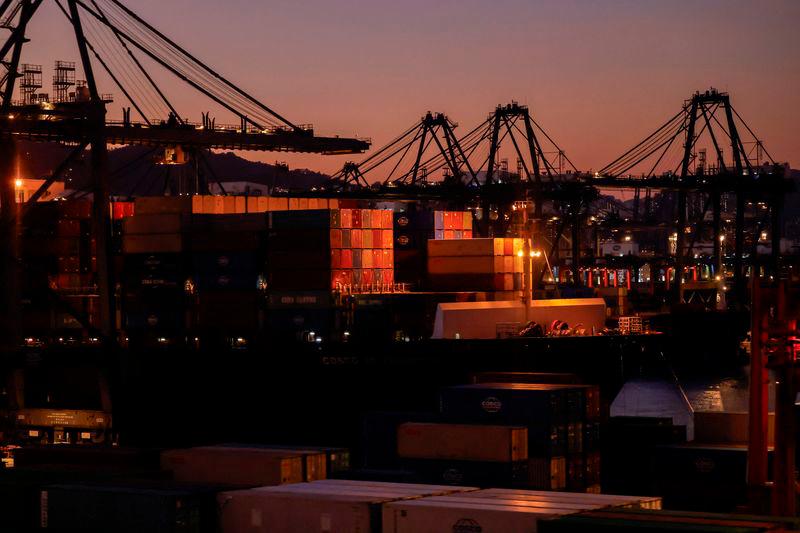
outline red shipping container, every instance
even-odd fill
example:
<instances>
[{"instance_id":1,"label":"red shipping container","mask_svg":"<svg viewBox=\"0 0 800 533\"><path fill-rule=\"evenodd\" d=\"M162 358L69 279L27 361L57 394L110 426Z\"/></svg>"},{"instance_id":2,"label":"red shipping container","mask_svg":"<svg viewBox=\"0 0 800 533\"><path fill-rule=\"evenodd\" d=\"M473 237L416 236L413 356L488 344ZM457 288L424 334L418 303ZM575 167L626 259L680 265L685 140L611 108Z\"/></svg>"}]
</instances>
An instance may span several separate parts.
<instances>
[{"instance_id":1,"label":"red shipping container","mask_svg":"<svg viewBox=\"0 0 800 533\"><path fill-rule=\"evenodd\" d=\"M444 239L447 240L454 240L455 238L455 231L453 230L445 230L444 233Z\"/></svg>"},{"instance_id":2,"label":"red shipping container","mask_svg":"<svg viewBox=\"0 0 800 533\"><path fill-rule=\"evenodd\" d=\"M349 269L353 268L353 255L351 249L346 248L341 250L341 268L345 269Z\"/></svg>"},{"instance_id":3,"label":"red shipping container","mask_svg":"<svg viewBox=\"0 0 800 533\"><path fill-rule=\"evenodd\" d=\"M493 283L495 291L503 291L504 289L504 275L501 273L497 273L495 274L494 275L494 283Z\"/></svg>"},{"instance_id":4,"label":"red shipping container","mask_svg":"<svg viewBox=\"0 0 800 533\"><path fill-rule=\"evenodd\" d=\"M463 230L463 238L466 239L471 239L473 238L473 234L472 230L465 230L467 229Z\"/></svg>"},{"instance_id":5,"label":"red shipping container","mask_svg":"<svg viewBox=\"0 0 800 533\"><path fill-rule=\"evenodd\" d=\"M331 269L342 269L342 250L338 249L331 249Z\"/></svg>"},{"instance_id":6,"label":"red shipping container","mask_svg":"<svg viewBox=\"0 0 800 533\"><path fill-rule=\"evenodd\" d=\"M342 236L342 243L341 247L344 248L351 248L351 234L352 230L350 229L343 229L341 230Z\"/></svg>"},{"instance_id":7,"label":"red shipping container","mask_svg":"<svg viewBox=\"0 0 800 533\"><path fill-rule=\"evenodd\" d=\"M112 219L117 220L124 218L125 214L125 207L123 202L113 202L111 205L111 211Z\"/></svg>"},{"instance_id":8,"label":"red shipping container","mask_svg":"<svg viewBox=\"0 0 800 533\"><path fill-rule=\"evenodd\" d=\"M383 248L383 230L379 229L373 229L372 231L373 235L372 238L373 248Z\"/></svg>"},{"instance_id":9,"label":"red shipping container","mask_svg":"<svg viewBox=\"0 0 800 533\"><path fill-rule=\"evenodd\" d=\"M381 210L381 228L389 230L393 228L393 212L389 210Z\"/></svg>"},{"instance_id":10,"label":"red shipping container","mask_svg":"<svg viewBox=\"0 0 800 533\"><path fill-rule=\"evenodd\" d=\"M346 269L340 270L333 270L331 275L332 277L332 288L337 288L337 285L345 286L352 285L352 270Z\"/></svg>"},{"instance_id":11,"label":"red shipping container","mask_svg":"<svg viewBox=\"0 0 800 533\"><path fill-rule=\"evenodd\" d=\"M384 268L394 268L394 254L393 249L387 249L383 251L383 256L384 254L383 260Z\"/></svg>"},{"instance_id":12,"label":"red shipping container","mask_svg":"<svg viewBox=\"0 0 800 533\"><path fill-rule=\"evenodd\" d=\"M352 284L357 286L362 284L362 269L353 269L352 272Z\"/></svg>"},{"instance_id":13,"label":"red shipping container","mask_svg":"<svg viewBox=\"0 0 800 533\"><path fill-rule=\"evenodd\" d=\"M388 284L393 284L394 282L394 273L393 269L384 269L382 272L382 279L383 283Z\"/></svg>"},{"instance_id":14,"label":"red shipping container","mask_svg":"<svg viewBox=\"0 0 800 533\"><path fill-rule=\"evenodd\" d=\"M343 248L342 234L342 230L338 229L330 229L330 244L331 248Z\"/></svg>"},{"instance_id":15,"label":"red shipping container","mask_svg":"<svg viewBox=\"0 0 800 533\"><path fill-rule=\"evenodd\" d=\"M364 249L370 249L374 247L373 238L373 230L369 229L363 229L362 232L362 244Z\"/></svg>"},{"instance_id":16,"label":"red shipping container","mask_svg":"<svg viewBox=\"0 0 800 533\"><path fill-rule=\"evenodd\" d=\"M361 221L363 229L372 229L372 210L368 209L361 209Z\"/></svg>"},{"instance_id":17,"label":"red shipping container","mask_svg":"<svg viewBox=\"0 0 800 533\"><path fill-rule=\"evenodd\" d=\"M353 227L353 209L340 209L340 227L343 228L348 228L348 229Z\"/></svg>"},{"instance_id":18,"label":"red shipping container","mask_svg":"<svg viewBox=\"0 0 800 533\"><path fill-rule=\"evenodd\" d=\"M358 229L352 229L351 232L351 238L350 247L356 249L364 248L363 247L362 230Z\"/></svg>"},{"instance_id":19,"label":"red shipping container","mask_svg":"<svg viewBox=\"0 0 800 533\"><path fill-rule=\"evenodd\" d=\"M353 209L351 218L352 228L363 228L363 218L361 209Z\"/></svg>"},{"instance_id":20,"label":"red shipping container","mask_svg":"<svg viewBox=\"0 0 800 533\"><path fill-rule=\"evenodd\" d=\"M511 238L504 238L503 241L503 250L504 250L503 254L506 255L513 255L513 239Z\"/></svg>"},{"instance_id":21,"label":"red shipping container","mask_svg":"<svg viewBox=\"0 0 800 533\"><path fill-rule=\"evenodd\" d=\"M374 283L373 269L365 269L363 270L362 271L362 284L366 285L370 285Z\"/></svg>"},{"instance_id":22,"label":"red shipping container","mask_svg":"<svg viewBox=\"0 0 800 533\"><path fill-rule=\"evenodd\" d=\"M383 249L372 249L373 261L373 268L385 268L383 261Z\"/></svg>"}]
</instances>

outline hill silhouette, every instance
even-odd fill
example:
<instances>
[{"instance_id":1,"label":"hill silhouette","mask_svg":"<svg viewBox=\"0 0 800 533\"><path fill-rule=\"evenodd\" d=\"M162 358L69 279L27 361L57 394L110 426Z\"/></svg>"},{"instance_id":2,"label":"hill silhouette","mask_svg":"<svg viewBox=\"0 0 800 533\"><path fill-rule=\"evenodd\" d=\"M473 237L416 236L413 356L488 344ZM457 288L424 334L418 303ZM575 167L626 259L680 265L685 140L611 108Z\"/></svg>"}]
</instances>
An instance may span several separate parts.
<instances>
[{"instance_id":1,"label":"hill silhouette","mask_svg":"<svg viewBox=\"0 0 800 533\"><path fill-rule=\"evenodd\" d=\"M157 163L158 152L146 147L126 146L109 150L110 191L113 196L135 196L151 194L161 194L164 190L168 171L173 181L195 175L188 166L164 166ZM271 164L248 160L232 152L211 152L204 157L208 165L201 165L210 183L217 180L223 183L235 181L246 181L283 188L306 188L320 184L329 177L325 174L305 169L288 169L280 164ZM21 140L18 145L20 157L20 176L39 179L49 176L74 148L56 143L36 143ZM70 189L81 189L89 187L89 175L90 155L87 151L83 156L76 160L64 174L65 188Z\"/></svg>"}]
</instances>

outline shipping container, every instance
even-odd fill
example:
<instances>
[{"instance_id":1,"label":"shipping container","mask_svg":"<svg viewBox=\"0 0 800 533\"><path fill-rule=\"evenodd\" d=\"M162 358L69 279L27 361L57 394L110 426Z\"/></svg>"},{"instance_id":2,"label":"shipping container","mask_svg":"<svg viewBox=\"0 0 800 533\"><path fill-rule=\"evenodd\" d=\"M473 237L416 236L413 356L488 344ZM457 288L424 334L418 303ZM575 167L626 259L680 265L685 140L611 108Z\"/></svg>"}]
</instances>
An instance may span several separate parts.
<instances>
[{"instance_id":1,"label":"shipping container","mask_svg":"<svg viewBox=\"0 0 800 533\"><path fill-rule=\"evenodd\" d=\"M200 483L213 483L243 486L259 486L278 485L288 483L299 483L303 481L303 456L289 451L260 450L256 448L246 449L235 449L208 446L204 447L164 451L161 455L161 467L171 473L177 481Z\"/></svg>"},{"instance_id":2,"label":"shipping container","mask_svg":"<svg viewBox=\"0 0 800 533\"><path fill-rule=\"evenodd\" d=\"M527 428L517 426L503 426L424 423L409 422L399 425L397 447L399 457L404 458L439 459L452 459L465 461L508 462L522 461L528 459Z\"/></svg>"},{"instance_id":3,"label":"shipping container","mask_svg":"<svg viewBox=\"0 0 800 533\"><path fill-rule=\"evenodd\" d=\"M212 533L216 531L217 521L215 500L218 489L214 487L190 487L173 484L120 483L116 484L77 484L48 486L41 491L41 527L46 530L129 533L153 532L166 533Z\"/></svg>"},{"instance_id":4,"label":"shipping container","mask_svg":"<svg viewBox=\"0 0 800 533\"><path fill-rule=\"evenodd\" d=\"M241 491L226 492L219 495L218 502L221 512L221 528L223 533L269 532L274 533L315 532L348 532L379 533L383 532L381 506L386 502L473 489L469 487L450 487L350 481L328 480L326 482L304 483L279 487L270 487Z\"/></svg>"},{"instance_id":5,"label":"shipping container","mask_svg":"<svg viewBox=\"0 0 800 533\"><path fill-rule=\"evenodd\" d=\"M441 412L450 419L474 423L488 423L521 424L528 428L529 452L531 456L562 456L566 450L566 435L568 419L567 408L567 389L556 385L510 384L479 384L443 388L441 394Z\"/></svg>"}]
</instances>

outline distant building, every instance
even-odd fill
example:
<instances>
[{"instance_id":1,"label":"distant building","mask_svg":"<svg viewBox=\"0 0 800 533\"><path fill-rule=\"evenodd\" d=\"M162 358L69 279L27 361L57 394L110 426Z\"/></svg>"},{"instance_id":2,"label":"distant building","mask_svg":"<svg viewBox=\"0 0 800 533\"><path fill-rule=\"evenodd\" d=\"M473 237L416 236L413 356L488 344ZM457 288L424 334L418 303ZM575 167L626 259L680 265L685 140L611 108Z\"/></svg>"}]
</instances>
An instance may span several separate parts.
<instances>
[{"instance_id":1,"label":"distant building","mask_svg":"<svg viewBox=\"0 0 800 533\"><path fill-rule=\"evenodd\" d=\"M15 182L15 190L17 203L22 203L28 201L45 182L45 180L37 179L17 179ZM39 201L49 201L64 195L64 182L54 181L39 199Z\"/></svg>"}]
</instances>

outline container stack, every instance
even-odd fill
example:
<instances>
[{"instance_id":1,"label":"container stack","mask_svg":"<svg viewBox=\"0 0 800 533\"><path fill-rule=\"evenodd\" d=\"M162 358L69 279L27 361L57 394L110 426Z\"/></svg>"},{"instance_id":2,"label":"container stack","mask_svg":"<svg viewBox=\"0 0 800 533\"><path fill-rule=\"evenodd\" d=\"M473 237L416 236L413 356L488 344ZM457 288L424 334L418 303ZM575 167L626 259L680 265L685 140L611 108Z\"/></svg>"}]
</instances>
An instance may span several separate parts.
<instances>
[{"instance_id":1,"label":"container stack","mask_svg":"<svg viewBox=\"0 0 800 533\"><path fill-rule=\"evenodd\" d=\"M122 248L123 254L122 287L123 328L129 333L146 332L162 336L169 336L182 331L187 327L187 320L191 299L185 290L189 275L189 259L186 254L189 249L192 218L192 197L146 197L135 200L135 215L123 220Z\"/></svg>"},{"instance_id":2,"label":"container stack","mask_svg":"<svg viewBox=\"0 0 800 533\"><path fill-rule=\"evenodd\" d=\"M124 267L123 279L125 328L129 331L140 331L169 336L188 328L234 336L244 334L257 328L260 322L259 307L259 280L264 268L264 252L267 222L264 214L209 215L192 213L201 197L181 197L139 198L136 202L136 215L124 220L123 237Z\"/></svg>"},{"instance_id":3,"label":"container stack","mask_svg":"<svg viewBox=\"0 0 800 533\"><path fill-rule=\"evenodd\" d=\"M524 467L520 465L519 470L525 471L525 482L520 484L513 478L511 485L550 490L586 491L588 487L599 493L600 456L593 438L584 446L584 432L587 424L600 418L599 398L595 387L583 385L512 383L481 384L456 386L443 389L441 395L441 412L449 420L457 420L473 424L513 424L528 428L528 453Z\"/></svg>"},{"instance_id":4,"label":"container stack","mask_svg":"<svg viewBox=\"0 0 800 533\"><path fill-rule=\"evenodd\" d=\"M405 413L395 412L369 413L364 420L362 438L363 465L367 471L406 473L408 479L421 482L546 490L600 493L601 484L600 426L602 410L598 386L579 384L575 375L491 372L472 376L476 384L447 387L441 390L439 413ZM492 378L505 382L483 382Z\"/></svg>"},{"instance_id":5,"label":"container stack","mask_svg":"<svg viewBox=\"0 0 800 533\"><path fill-rule=\"evenodd\" d=\"M48 290L55 290L74 311L87 317L92 326L99 326L99 303L96 284L96 243L92 236L91 201L78 200L36 203L32 206L23 223L20 255L27 268L23 268L24 281L22 285L26 304L23 310L24 316L23 324L27 332L32 334L55 331L60 333L81 328L81 324L75 317L63 310L52 308Z\"/></svg>"},{"instance_id":6,"label":"container stack","mask_svg":"<svg viewBox=\"0 0 800 533\"><path fill-rule=\"evenodd\" d=\"M394 284L394 260L392 246L393 239L391 211L366 209L334 209L326 210L293 211L269 213L269 235L267 263L269 271L267 283L270 291L311 291L380 292L391 290Z\"/></svg>"},{"instance_id":7,"label":"container stack","mask_svg":"<svg viewBox=\"0 0 800 533\"><path fill-rule=\"evenodd\" d=\"M260 284L263 284L267 222L264 214L194 215L191 236L191 287L196 303L193 326L197 331L205 333L214 332L231 337L244 336L258 329L261 323L261 299Z\"/></svg>"},{"instance_id":8,"label":"container stack","mask_svg":"<svg viewBox=\"0 0 800 533\"><path fill-rule=\"evenodd\" d=\"M473 213L469 211L433 211L418 209L410 209L406 211L394 213L394 245L397 281L413 284L418 287L423 287L426 281L427 240L438 240L471 239L473 235Z\"/></svg>"},{"instance_id":9,"label":"container stack","mask_svg":"<svg viewBox=\"0 0 800 533\"><path fill-rule=\"evenodd\" d=\"M519 238L491 238L487 239L429 240L427 265L430 287L435 290L452 291L489 291L505 293L509 295L523 290L524 261L523 254L524 240Z\"/></svg>"}]
</instances>

